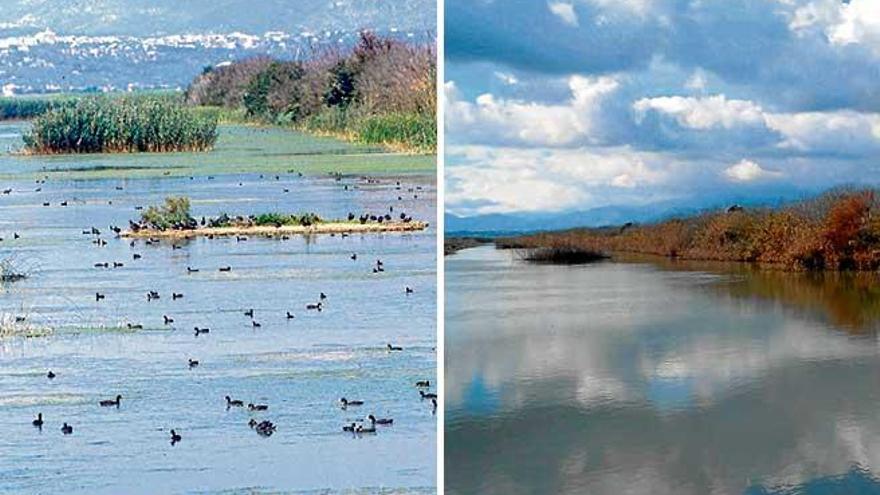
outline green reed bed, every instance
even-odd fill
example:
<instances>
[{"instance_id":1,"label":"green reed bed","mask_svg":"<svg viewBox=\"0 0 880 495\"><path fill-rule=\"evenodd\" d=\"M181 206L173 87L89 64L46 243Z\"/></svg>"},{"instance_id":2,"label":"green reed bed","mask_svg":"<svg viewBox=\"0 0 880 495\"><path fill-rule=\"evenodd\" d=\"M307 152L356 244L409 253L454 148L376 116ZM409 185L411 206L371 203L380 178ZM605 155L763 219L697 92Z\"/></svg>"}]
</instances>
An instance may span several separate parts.
<instances>
[{"instance_id":1,"label":"green reed bed","mask_svg":"<svg viewBox=\"0 0 880 495\"><path fill-rule=\"evenodd\" d=\"M369 116L363 119L356 125L358 141L367 144L380 144L394 148L398 146L408 146L417 151L430 152L436 149L437 144L436 123L433 115L419 114L389 114Z\"/></svg>"},{"instance_id":2,"label":"green reed bed","mask_svg":"<svg viewBox=\"0 0 880 495\"><path fill-rule=\"evenodd\" d=\"M52 109L36 118L31 128L23 137L28 154L161 152L204 151L212 149L217 137L217 114L194 111L172 98L160 96L137 97L91 97L78 100L71 104Z\"/></svg>"}]
</instances>

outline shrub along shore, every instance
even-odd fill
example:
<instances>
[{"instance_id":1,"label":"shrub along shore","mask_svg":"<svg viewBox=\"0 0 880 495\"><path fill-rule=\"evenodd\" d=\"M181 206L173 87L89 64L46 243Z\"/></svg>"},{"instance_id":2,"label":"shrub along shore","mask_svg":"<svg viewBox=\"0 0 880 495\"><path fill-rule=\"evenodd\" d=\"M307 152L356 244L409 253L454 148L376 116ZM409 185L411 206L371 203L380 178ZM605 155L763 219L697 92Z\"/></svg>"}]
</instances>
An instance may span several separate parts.
<instances>
[{"instance_id":1,"label":"shrub along shore","mask_svg":"<svg viewBox=\"0 0 880 495\"><path fill-rule=\"evenodd\" d=\"M840 189L828 192L816 198L777 208L748 208L733 206L724 211L712 212L645 225L626 224L622 226L591 229L576 229L501 239L495 244L500 248L540 250L546 255L553 250L587 252L603 255L618 253L637 253L692 260L747 262L774 265L788 270L873 271L880 269L880 196L873 190Z\"/></svg>"},{"instance_id":2,"label":"shrub along shore","mask_svg":"<svg viewBox=\"0 0 880 495\"><path fill-rule=\"evenodd\" d=\"M356 142L382 145L396 150L424 153L436 153L436 55L432 45L416 45L363 32L357 45L349 50L324 50L303 61L276 60L268 57L255 57L216 67L207 67L190 85L186 92L186 101L191 105L226 109L222 117L244 121L289 126L309 133L339 137Z\"/></svg>"}]
</instances>

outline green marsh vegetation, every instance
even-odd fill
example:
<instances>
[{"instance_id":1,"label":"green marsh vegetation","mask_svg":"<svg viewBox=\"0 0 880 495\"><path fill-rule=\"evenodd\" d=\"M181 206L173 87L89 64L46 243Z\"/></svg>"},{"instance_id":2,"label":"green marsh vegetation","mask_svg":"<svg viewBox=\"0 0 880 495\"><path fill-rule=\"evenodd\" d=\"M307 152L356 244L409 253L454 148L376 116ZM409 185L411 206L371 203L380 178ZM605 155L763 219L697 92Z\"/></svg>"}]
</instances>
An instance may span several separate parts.
<instances>
[{"instance_id":1,"label":"green marsh vegetation","mask_svg":"<svg viewBox=\"0 0 880 495\"><path fill-rule=\"evenodd\" d=\"M359 143L380 145L405 151L432 153L436 151L436 58L433 46L410 44L364 32L356 46L349 50L324 50L303 61L282 61L264 57L255 57L219 67L208 67L191 84L186 93L186 101L192 105L225 108L224 118L283 125L315 134L338 136Z\"/></svg>"},{"instance_id":2,"label":"green marsh vegetation","mask_svg":"<svg viewBox=\"0 0 880 495\"><path fill-rule=\"evenodd\" d=\"M100 96L79 98L72 102L54 107L37 116L29 129L23 136L26 152L32 154L160 152L205 151L212 149L217 137L217 115L196 111L187 107L176 96L144 95L112 97Z\"/></svg>"},{"instance_id":3,"label":"green marsh vegetation","mask_svg":"<svg viewBox=\"0 0 880 495\"><path fill-rule=\"evenodd\" d=\"M323 137L279 127L266 127L237 124L218 124L218 139L213 149L206 153L132 153L29 155L23 148L21 135L27 133L31 123L23 121L0 122L0 148L11 152L0 154L0 181L47 179L53 180L114 179L217 176L225 174L279 174L302 173L307 176L316 176L339 172L348 175L365 175L384 174L417 176L422 180L433 176L435 165L434 156L391 153L377 145L361 145L333 138Z\"/></svg>"},{"instance_id":4,"label":"green marsh vegetation","mask_svg":"<svg viewBox=\"0 0 880 495\"><path fill-rule=\"evenodd\" d=\"M79 98L71 95L54 95L52 96L36 96L4 97L0 98L0 120L16 120L31 119L39 116L51 110L71 105Z\"/></svg>"},{"instance_id":5,"label":"green marsh vegetation","mask_svg":"<svg viewBox=\"0 0 880 495\"><path fill-rule=\"evenodd\" d=\"M545 258L555 252L634 253L657 255L678 259L745 262L774 265L791 270L816 271L880 271L880 197L875 190L842 188L830 191L817 197L778 208L746 208L734 206L722 211L711 212L644 225L628 224L613 228L579 229L557 232L550 232L498 240L497 247L540 251Z\"/></svg>"}]
</instances>

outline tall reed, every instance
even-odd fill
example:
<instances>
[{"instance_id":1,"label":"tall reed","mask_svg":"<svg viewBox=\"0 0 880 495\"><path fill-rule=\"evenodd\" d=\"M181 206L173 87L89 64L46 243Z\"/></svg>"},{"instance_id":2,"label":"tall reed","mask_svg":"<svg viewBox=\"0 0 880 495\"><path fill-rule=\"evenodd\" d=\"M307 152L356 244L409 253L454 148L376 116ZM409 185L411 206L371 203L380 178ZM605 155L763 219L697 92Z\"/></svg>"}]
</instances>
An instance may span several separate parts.
<instances>
[{"instance_id":1,"label":"tall reed","mask_svg":"<svg viewBox=\"0 0 880 495\"><path fill-rule=\"evenodd\" d=\"M217 114L194 111L171 98L159 96L141 97L87 97L70 104L51 109L34 120L31 128L23 137L27 152L35 154L90 153L206 151L212 149L217 137Z\"/></svg>"}]
</instances>

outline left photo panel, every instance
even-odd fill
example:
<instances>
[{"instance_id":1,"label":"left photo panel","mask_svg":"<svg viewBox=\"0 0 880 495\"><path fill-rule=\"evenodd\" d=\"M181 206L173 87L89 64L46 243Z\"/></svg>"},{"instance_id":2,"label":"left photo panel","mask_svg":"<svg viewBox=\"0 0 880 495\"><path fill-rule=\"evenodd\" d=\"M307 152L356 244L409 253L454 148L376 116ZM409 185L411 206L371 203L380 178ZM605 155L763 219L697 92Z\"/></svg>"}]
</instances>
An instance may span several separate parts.
<instances>
[{"instance_id":1,"label":"left photo panel","mask_svg":"<svg viewBox=\"0 0 880 495\"><path fill-rule=\"evenodd\" d=\"M0 493L146 494L223 493L436 493L437 487L437 47L436 1L367 2L294 0L284 2L132 0L105 2L5 0L0 13L0 377Z\"/></svg>"}]
</instances>

